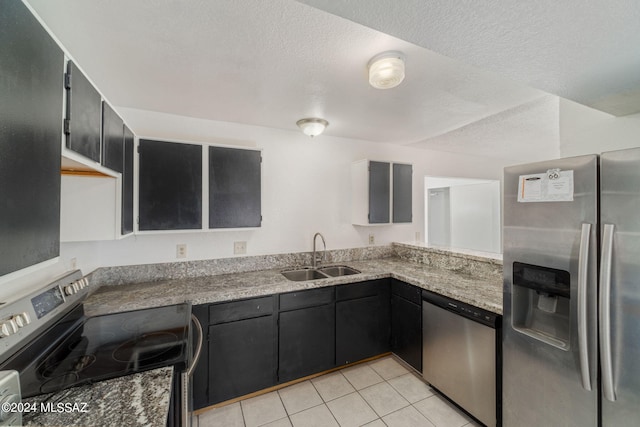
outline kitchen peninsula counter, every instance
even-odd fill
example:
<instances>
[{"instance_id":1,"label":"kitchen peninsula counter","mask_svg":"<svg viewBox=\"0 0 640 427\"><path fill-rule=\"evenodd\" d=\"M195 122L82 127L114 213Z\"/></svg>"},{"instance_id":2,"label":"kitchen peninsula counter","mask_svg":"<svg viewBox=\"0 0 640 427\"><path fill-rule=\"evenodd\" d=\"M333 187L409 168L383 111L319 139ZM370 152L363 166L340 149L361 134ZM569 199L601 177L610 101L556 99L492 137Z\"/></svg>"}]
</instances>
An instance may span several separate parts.
<instances>
[{"instance_id":1,"label":"kitchen peninsula counter","mask_svg":"<svg viewBox=\"0 0 640 427\"><path fill-rule=\"evenodd\" d=\"M281 274L282 268L194 277L177 278L139 283L103 286L90 296L85 303L85 311L89 316L112 312L139 309L189 302L194 305L219 302L294 291L346 284L391 277L427 290L462 301L498 314L502 314L502 276L496 273L496 266L501 270L501 262L489 260L490 273L480 271L474 274L467 271L457 271L398 257L356 261L332 262L327 264L345 264L360 271L360 274L306 281L290 281Z\"/></svg>"}]
</instances>

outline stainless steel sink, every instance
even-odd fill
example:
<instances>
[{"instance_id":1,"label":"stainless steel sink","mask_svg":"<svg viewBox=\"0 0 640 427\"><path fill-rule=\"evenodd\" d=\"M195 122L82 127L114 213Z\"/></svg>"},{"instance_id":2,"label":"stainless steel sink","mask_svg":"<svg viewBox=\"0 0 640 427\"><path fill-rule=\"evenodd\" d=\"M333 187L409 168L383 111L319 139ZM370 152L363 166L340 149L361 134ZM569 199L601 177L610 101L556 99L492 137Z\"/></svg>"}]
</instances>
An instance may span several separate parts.
<instances>
[{"instance_id":1,"label":"stainless steel sink","mask_svg":"<svg viewBox=\"0 0 640 427\"><path fill-rule=\"evenodd\" d=\"M349 275L358 274L361 272L348 266L338 265L340 266L330 266L322 267L317 270L332 277L342 276Z\"/></svg>"},{"instance_id":2,"label":"stainless steel sink","mask_svg":"<svg viewBox=\"0 0 640 427\"><path fill-rule=\"evenodd\" d=\"M291 281L305 281L330 278L331 277L336 277L361 273L359 271L347 266L340 265L338 266L328 266L316 268L306 267L282 271L281 274Z\"/></svg>"},{"instance_id":3,"label":"stainless steel sink","mask_svg":"<svg viewBox=\"0 0 640 427\"><path fill-rule=\"evenodd\" d=\"M294 281L304 281L329 278L329 276L315 269L309 268L304 268L300 269L283 271L280 273L288 279Z\"/></svg>"}]
</instances>

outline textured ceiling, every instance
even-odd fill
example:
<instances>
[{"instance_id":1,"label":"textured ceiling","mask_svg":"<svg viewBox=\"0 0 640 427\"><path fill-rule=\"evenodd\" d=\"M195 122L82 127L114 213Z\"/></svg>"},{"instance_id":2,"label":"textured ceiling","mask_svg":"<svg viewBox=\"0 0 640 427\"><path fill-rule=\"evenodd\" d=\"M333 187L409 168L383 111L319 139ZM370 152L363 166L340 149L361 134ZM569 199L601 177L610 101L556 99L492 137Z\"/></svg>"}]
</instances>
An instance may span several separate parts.
<instances>
[{"instance_id":1,"label":"textured ceiling","mask_svg":"<svg viewBox=\"0 0 640 427\"><path fill-rule=\"evenodd\" d=\"M540 98L544 93L493 73L479 69L368 27L292 0L189 0L108 0L26 0L113 106L162 112L185 116L295 130L297 119L309 116L323 117L331 123L326 134L371 141L410 144L443 134ZM398 88L383 91L371 88L367 83L366 64L372 56L387 50L400 50L407 56L407 78Z\"/></svg>"},{"instance_id":2,"label":"textured ceiling","mask_svg":"<svg viewBox=\"0 0 640 427\"><path fill-rule=\"evenodd\" d=\"M625 115L640 112L640 0L542 0L538 1L506 0L471 1L459 0L298 0L304 3L335 14L442 54L485 69L494 71L513 80L615 115Z\"/></svg>"}]
</instances>

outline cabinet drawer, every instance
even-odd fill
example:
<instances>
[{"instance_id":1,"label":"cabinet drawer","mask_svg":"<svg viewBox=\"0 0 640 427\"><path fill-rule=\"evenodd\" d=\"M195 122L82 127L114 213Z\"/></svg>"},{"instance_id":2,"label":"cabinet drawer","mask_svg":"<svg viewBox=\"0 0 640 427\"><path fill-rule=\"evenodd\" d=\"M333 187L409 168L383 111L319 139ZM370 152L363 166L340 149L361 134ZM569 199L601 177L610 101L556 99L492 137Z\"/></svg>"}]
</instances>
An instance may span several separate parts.
<instances>
[{"instance_id":1,"label":"cabinet drawer","mask_svg":"<svg viewBox=\"0 0 640 427\"><path fill-rule=\"evenodd\" d=\"M416 304L421 305L421 290L420 288L397 280L393 280L391 291L393 295L396 295Z\"/></svg>"},{"instance_id":2,"label":"cabinet drawer","mask_svg":"<svg viewBox=\"0 0 640 427\"><path fill-rule=\"evenodd\" d=\"M336 286L336 300L340 301L365 297L379 295L383 293L388 293L388 279L382 279L378 280L375 280L358 283Z\"/></svg>"},{"instance_id":3,"label":"cabinet drawer","mask_svg":"<svg viewBox=\"0 0 640 427\"><path fill-rule=\"evenodd\" d=\"M334 287L327 287L325 288L299 291L282 294L280 294L280 310L284 311L327 304L334 301Z\"/></svg>"},{"instance_id":4,"label":"cabinet drawer","mask_svg":"<svg viewBox=\"0 0 640 427\"><path fill-rule=\"evenodd\" d=\"M230 322L244 319L248 319L272 314L274 310L274 296L264 297L211 305L209 308L209 324L214 324Z\"/></svg>"}]
</instances>

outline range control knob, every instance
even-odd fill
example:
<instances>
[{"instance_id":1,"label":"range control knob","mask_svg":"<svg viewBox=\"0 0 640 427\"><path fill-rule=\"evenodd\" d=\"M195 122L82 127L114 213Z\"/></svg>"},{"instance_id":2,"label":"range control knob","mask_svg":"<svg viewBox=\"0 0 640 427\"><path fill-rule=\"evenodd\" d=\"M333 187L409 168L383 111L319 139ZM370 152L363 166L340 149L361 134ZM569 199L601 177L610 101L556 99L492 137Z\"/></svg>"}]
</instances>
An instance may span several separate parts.
<instances>
[{"instance_id":1,"label":"range control knob","mask_svg":"<svg viewBox=\"0 0 640 427\"><path fill-rule=\"evenodd\" d=\"M0 408L5 407L5 403L9 404L20 403L20 396L17 394L8 394L0 397ZM12 416L16 414L14 413L0 409L0 422L3 422L9 419Z\"/></svg>"},{"instance_id":2,"label":"range control knob","mask_svg":"<svg viewBox=\"0 0 640 427\"><path fill-rule=\"evenodd\" d=\"M31 323L30 315L26 312L22 312L22 313L15 315L13 318L18 327L21 328Z\"/></svg>"},{"instance_id":3,"label":"range control knob","mask_svg":"<svg viewBox=\"0 0 640 427\"><path fill-rule=\"evenodd\" d=\"M69 296L74 294L77 292L74 288L73 284L69 284L69 285L64 286L64 291L67 296Z\"/></svg>"},{"instance_id":4,"label":"range control knob","mask_svg":"<svg viewBox=\"0 0 640 427\"><path fill-rule=\"evenodd\" d=\"M7 319L9 320L2 321L0 324L0 337L7 337L14 334L18 331L18 327L16 323L13 319Z\"/></svg>"}]
</instances>

